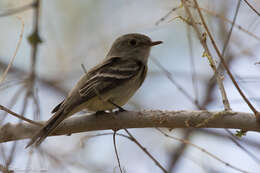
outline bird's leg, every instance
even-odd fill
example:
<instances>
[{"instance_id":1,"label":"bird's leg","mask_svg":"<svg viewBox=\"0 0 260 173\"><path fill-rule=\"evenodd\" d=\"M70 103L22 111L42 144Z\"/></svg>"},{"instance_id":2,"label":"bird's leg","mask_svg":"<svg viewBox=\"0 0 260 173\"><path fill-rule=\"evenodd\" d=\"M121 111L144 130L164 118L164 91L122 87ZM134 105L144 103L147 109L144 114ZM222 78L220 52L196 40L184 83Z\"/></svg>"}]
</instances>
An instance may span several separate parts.
<instances>
[{"instance_id":1,"label":"bird's leg","mask_svg":"<svg viewBox=\"0 0 260 173\"><path fill-rule=\"evenodd\" d=\"M126 110L122 108L122 107L116 104L110 99L108 99L107 102L111 104L120 110L118 111L121 112L125 112ZM98 91L94 88L96 93L100 100L105 101L101 96Z\"/></svg>"},{"instance_id":2,"label":"bird's leg","mask_svg":"<svg viewBox=\"0 0 260 173\"><path fill-rule=\"evenodd\" d=\"M116 104L110 99L106 100L111 104L118 108L118 111L115 112L115 114L122 112L126 112L128 110L126 110L120 106ZM121 129L122 128L114 128L112 129L114 132L115 135L117 131ZM116 116L112 116L115 118L116 120Z\"/></svg>"},{"instance_id":3,"label":"bird's leg","mask_svg":"<svg viewBox=\"0 0 260 173\"><path fill-rule=\"evenodd\" d=\"M108 102L119 109L118 112L123 112L128 111L124 109L120 106L116 104L112 101L109 99L108 98Z\"/></svg>"},{"instance_id":4,"label":"bird's leg","mask_svg":"<svg viewBox=\"0 0 260 173\"><path fill-rule=\"evenodd\" d=\"M99 93L97 89L95 87L94 89L96 94L101 101L106 102ZM122 110L125 111L124 109L114 103L109 99L108 102L118 108L122 111ZM98 111L95 113L98 117L98 115L106 113L105 111Z\"/></svg>"},{"instance_id":5,"label":"bird's leg","mask_svg":"<svg viewBox=\"0 0 260 173\"><path fill-rule=\"evenodd\" d=\"M107 113L104 111L97 111L95 114L95 116L99 116Z\"/></svg>"}]
</instances>

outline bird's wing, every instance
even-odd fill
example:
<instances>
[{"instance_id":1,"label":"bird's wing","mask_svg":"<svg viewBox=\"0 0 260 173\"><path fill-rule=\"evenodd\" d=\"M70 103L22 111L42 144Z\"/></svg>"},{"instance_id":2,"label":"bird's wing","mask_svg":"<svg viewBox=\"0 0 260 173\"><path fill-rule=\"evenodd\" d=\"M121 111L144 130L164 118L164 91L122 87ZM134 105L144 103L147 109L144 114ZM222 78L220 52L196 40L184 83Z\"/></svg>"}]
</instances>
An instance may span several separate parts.
<instances>
[{"instance_id":1,"label":"bird's wing","mask_svg":"<svg viewBox=\"0 0 260 173\"><path fill-rule=\"evenodd\" d=\"M79 88L79 92L80 96L86 100L87 100L97 95L97 94L101 94L113 89L118 86L119 86L126 81L127 81L139 73L141 69L144 65L140 62L132 59L130 60L124 60L120 58L116 57L112 58L105 63L101 66L93 71L89 73L89 79Z\"/></svg>"}]
</instances>

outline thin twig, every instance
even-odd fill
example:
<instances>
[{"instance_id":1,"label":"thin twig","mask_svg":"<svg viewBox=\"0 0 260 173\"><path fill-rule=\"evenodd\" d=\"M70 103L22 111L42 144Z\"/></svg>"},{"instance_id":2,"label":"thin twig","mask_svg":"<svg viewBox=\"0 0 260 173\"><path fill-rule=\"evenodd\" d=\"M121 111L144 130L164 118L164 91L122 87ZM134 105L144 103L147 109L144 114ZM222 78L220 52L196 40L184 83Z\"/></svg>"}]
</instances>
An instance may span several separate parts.
<instances>
[{"instance_id":1,"label":"thin twig","mask_svg":"<svg viewBox=\"0 0 260 173\"><path fill-rule=\"evenodd\" d=\"M81 64L81 66L83 70L84 73L87 74L87 72L86 68L84 64Z\"/></svg>"},{"instance_id":2,"label":"thin twig","mask_svg":"<svg viewBox=\"0 0 260 173\"><path fill-rule=\"evenodd\" d=\"M228 75L241 96L247 104L252 111L253 111L255 115L258 120L260 119L260 117L259 113L247 98L243 92L240 88L233 76L220 52L214 40L212 35L207 26L203 16L200 10L200 8L197 2L197 0L193 0L198 12L203 25L206 31L209 36L213 46L216 51L216 52L220 59L224 67L227 72ZM183 1L185 0L181 0Z\"/></svg>"},{"instance_id":3,"label":"thin twig","mask_svg":"<svg viewBox=\"0 0 260 173\"><path fill-rule=\"evenodd\" d=\"M182 5L180 5L180 6L172 8L169 12L159 19L155 24L155 25L159 25L161 22L165 21L165 19L169 17L172 13L178 9L182 8Z\"/></svg>"},{"instance_id":4,"label":"thin twig","mask_svg":"<svg viewBox=\"0 0 260 173\"><path fill-rule=\"evenodd\" d=\"M231 136L228 136L231 141L233 142L241 149L248 155L258 164L260 164L260 159L257 157L251 152L240 144L230 130L226 129L224 130Z\"/></svg>"},{"instance_id":5,"label":"thin twig","mask_svg":"<svg viewBox=\"0 0 260 173\"><path fill-rule=\"evenodd\" d=\"M151 154L147 151L147 149L142 146L134 137L127 129L124 129L124 130L129 136L133 141L135 143L140 147L138 148L141 148L154 162L164 173L167 173L167 170L164 168L163 167Z\"/></svg>"},{"instance_id":6,"label":"thin twig","mask_svg":"<svg viewBox=\"0 0 260 173\"><path fill-rule=\"evenodd\" d=\"M23 12L32 8L35 4L35 2L32 2L32 3L25 5L24 6L11 9L9 9L5 12L0 14L0 17L3 17L13 15L20 12Z\"/></svg>"},{"instance_id":7,"label":"thin twig","mask_svg":"<svg viewBox=\"0 0 260 173\"><path fill-rule=\"evenodd\" d=\"M38 49L39 45L42 41L39 35L39 27L40 9L40 0L36 0L34 6L34 17L33 30L32 34L28 38L32 48L31 64L31 68L30 77L29 77L33 86L34 83L35 77L35 72L37 56Z\"/></svg>"},{"instance_id":8,"label":"thin twig","mask_svg":"<svg viewBox=\"0 0 260 173\"><path fill-rule=\"evenodd\" d=\"M42 42L40 37L39 34L39 27L40 9L40 5L41 1L39 0L35 0L34 2L33 11L34 9L33 22L33 30L31 34L28 38L29 42L31 46L31 66L29 75L28 80L27 90L26 97L26 103L30 98L32 99L37 111L35 112L38 114L34 114L34 117L39 117L40 110L38 102L37 97L35 94L34 89L36 74L36 66L37 56L39 45Z\"/></svg>"},{"instance_id":9,"label":"thin twig","mask_svg":"<svg viewBox=\"0 0 260 173\"><path fill-rule=\"evenodd\" d=\"M125 128L123 128L124 132L125 130L126 132L129 136L137 145L140 148L152 159L155 163L163 172L167 173L166 169L164 169L162 165L146 150L137 140L138 139L134 138L132 134ZM115 103L111 100L109 99L107 102L116 107L119 109L119 112L128 112L120 106ZM96 93L101 100L105 101L102 97L96 89ZM118 130L118 128L113 128L114 131ZM120 125L122 124L117 122L118 125ZM117 118L114 115L112 116L115 118Z\"/></svg>"},{"instance_id":10,"label":"thin twig","mask_svg":"<svg viewBox=\"0 0 260 173\"><path fill-rule=\"evenodd\" d=\"M116 156L119 168L120 172L123 173L121 166L119 157L117 148L116 143L116 138L115 140L116 134L116 132L118 131L114 130L113 137L113 143Z\"/></svg>"},{"instance_id":11,"label":"thin twig","mask_svg":"<svg viewBox=\"0 0 260 173\"><path fill-rule=\"evenodd\" d=\"M254 11L259 17L260 15L260 14L250 3L246 0L243 1L248 5L250 9Z\"/></svg>"},{"instance_id":12,"label":"thin twig","mask_svg":"<svg viewBox=\"0 0 260 173\"><path fill-rule=\"evenodd\" d=\"M211 157L230 167L231 165L228 163L220 159L213 154L209 152L205 149L198 146L192 143L188 140L187 140L185 136L185 139L183 139L177 138L169 135L158 128L155 129L157 130L165 136L181 142L182 143L186 145L190 145L198 149ZM114 133L113 133L107 132L109 133L105 133L99 134L83 136L85 137L80 139L81 143L86 138L90 138L103 136L110 135L114 135ZM130 137L120 133L115 134L118 136L120 136L126 138L134 142L134 140ZM218 136L223 134L214 133L207 131L203 130L199 130L199 132L205 132L211 134ZM222 137L226 137L228 136L224 136ZM242 169L241 171L243 171Z\"/></svg>"},{"instance_id":13,"label":"thin twig","mask_svg":"<svg viewBox=\"0 0 260 173\"><path fill-rule=\"evenodd\" d=\"M217 82L221 93L222 99L225 109L226 110L230 110L230 106L226 95L225 88L224 88L222 80L220 76L217 71L215 63L212 57L206 42L206 34L202 34L202 38L201 35L201 34L198 28L195 23L195 20L194 20L188 7L186 4L186 0L182 0L182 2L190 20L191 20L191 24L196 32L203 47L205 51L203 56L205 56L207 57L211 67L216 75L217 79Z\"/></svg>"},{"instance_id":14,"label":"thin twig","mask_svg":"<svg viewBox=\"0 0 260 173\"><path fill-rule=\"evenodd\" d=\"M178 138L173 136L171 136L161 130L157 128L156 130L157 130L164 135L164 136L178 141L189 145L195 148L196 148L204 153L208 155L214 159L233 169L243 173L249 173L249 172L236 167L227 162L224 161L216 156L205 149L194 144L187 140Z\"/></svg>"},{"instance_id":15,"label":"thin twig","mask_svg":"<svg viewBox=\"0 0 260 173\"><path fill-rule=\"evenodd\" d=\"M225 51L229 43L233 29L236 21L237 17L241 2L241 0L238 0L238 1L236 9L233 20L232 19L232 24L229 32L228 33L227 38L224 44L222 52L222 56L225 57Z\"/></svg>"},{"instance_id":16,"label":"thin twig","mask_svg":"<svg viewBox=\"0 0 260 173\"><path fill-rule=\"evenodd\" d=\"M50 89L54 90L56 92L60 93L60 94L65 96L67 94L67 90L61 87L60 88L57 84L60 82L57 80L50 80L43 78L39 77L41 76L36 76L37 81L39 81L41 85L48 87ZM10 69L10 71L8 72L13 73L18 76L19 79L23 78L25 78L23 77L27 75L27 73L24 69L14 66ZM5 62L0 61L0 68L6 68L8 64L4 63ZM28 78L27 76L26 78Z\"/></svg>"},{"instance_id":17,"label":"thin twig","mask_svg":"<svg viewBox=\"0 0 260 173\"><path fill-rule=\"evenodd\" d=\"M170 157L171 157L169 169L168 173L169 172L175 172L175 169L179 166L177 166L181 159L188 147L187 147L188 145L184 143L181 143L178 147L174 149L173 153L171 153ZM185 129L183 137L183 139L188 140L190 139L194 131L190 129Z\"/></svg>"},{"instance_id":18,"label":"thin twig","mask_svg":"<svg viewBox=\"0 0 260 173\"><path fill-rule=\"evenodd\" d=\"M12 87L16 87L25 83L25 79L13 79L15 80L6 81L0 85L0 92L2 92L6 89L10 89Z\"/></svg>"},{"instance_id":19,"label":"thin twig","mask_svg":"<svg viewBox=\"0 0 260 173\"><path fill-rule=\"evenodd\" d=\"M227 97L226 92L224 87L222 78L217 70L217 68L209 50L206 42L206 34L202 34L202 38L200 38L200 41L203 46L205 50L205 55L207 58L209 62L210 66L214 72L214 73L216 77L218 86L222 97L222 101L225 109L225 111L229 111L231 110L229 102Z\"/></svg>"},{"instance_id":20,"label":"thin twig","mask_svg":"<svg viewBox=\"0 0 260 173\"><path fill-rule=\"evenodd\" d=\"M212 16L219 18L222 20L223 20L231 24L232 24L232 21L226 18L226 17L216 13L207 9L199 7L201 8L199 9L207 13ZM242 27L241 25L235 24L234 23L234 27L235 27L239 30L247 34L257 40L260 41L260 37L251 32L250 32ZM194 8L194 6L191 6L187 5L190 7Z\"/></svg>"},{"instance_id":21,"label":"thin twig","mask_svg":"<svg viewBox=\"0 0 260 173\"><path fill-rule=\"evenodd\" d=\"M38 94L38 90L37 87L35 92L33 92L32 98L34 106L34 118L32 119L36 120L40 119L40 105L39 101L40 101Z\"/></svg>"},{"instance_id":22,"label":"thin twig","mask_svg":"<svg viewBox=\"0 0 260 173\"><path fill-rule=\"evenodd\" d=\"M6 162L6 167L8 168L9 166L12 162L14 158L14 155L16 151L17 147L17 141L13 141L15 142L13 143L11 148L10 153ZM24 115L26 112L28 100L27 97L27 94L24 99L24 103L22 107L21 115ZM22 119L19 119L19 125L22 121Z\"/></svg>"},{"instance_id":23,"label":"thin twig","mask_svg":"<svg viewBox=\"0 0 260 173\"><path fill-rule=\"evenodd\" d=\"M235 23L237 18L239 9L241 4L241 0L239 0L237 4L236 10L234 16L230 30L229 30L227 38L224 44L222 52L222 56L225 57L225 50L227 49L229 41L230 41L231 36L234 26ZM248 155L255 161L259 163L258 164L260 163L258 158L244 147L241 145L237 139L233 137L233 135L230 130L226 129L224 130L230 135L229 138L233 143L234 143L242 150Z\"/></svg>"},{"instance_id":24,"label":"thin twig","mask_svg":"<svg viewBox=\"0 0 260 173\"><path fill-rule=\"evenodd\" d=\"M224 45L225 45L223 49L222 56L224 56L225 50L227 47L228 43L230 39L231 34L234 26L235 22L238 12L238 10L240 6L240 0L237 6L236 11L232 24L231 28L228 35L228 39L226 41ZM241 149L245 152L250 156L253 155L246 150L244 150L243 146L235 139L232 138L232 142L233 142L239 145L236 145L240 147L240 149ZM209 97L211 92L213 88L212 86L216 85L215 84L215 79L216 73L213 77L214 84L209 85L207 94L206 98L210 98ZM207 103L208 104L207 100L209 99L204 100L207 101L203 103L203 107L205 107ZM218 68L217 68L218 73L220 71L218 70L223 68L219 68L219 67L221 67L221 63ZM229 104L228 106L227 104L226 109L229 108ZM228 58L229 59L229 63L232 58ZM226 131L229 131L227 128ZM253 160L255 158L254 156Z\"/></svg>"},{"instance_id":25,"label":"thin twig","mask_svg":"<svg viewBox=\"0 0 260 173\"><path fill-rule=\"evenodd\" d=\"M201 106L196 101L187 91L182 88L180 84L179 84L173 79L172 74L168 71L161 65L159 61L154 58L151 58L151 59L154 63L156 65L161 69L172 84L175 85L178 90L182 93L183 93L183 95L187 97L190 102L194 104L194 105L200 109L201 109Z\"/></svg>"},{"instance_id":26,"label":"thin twig","mask_svg":"<svg viewBox=\"0 0 260 173\"><path fill-rule=\"evenodd\" d=\"M87 138L99 137L100 136L113 135L113 139L115 135L127 138L128 139L138 145L139 147L140 148L155 162L157 166L159 166L165 173L165 171L167 172L154 157L139 143L127 129L124 129L128 135L129 136L119 133L115 133L115 130L114 133L106 133L91 135L83 136L85 137L80 140L81 142ZM115 144L114 145L115 147Z\"/></svg>"},{"instance_id":27,"label":"thin twig","mask_svg":"<svg viewBox=\"0 0 260 173\"><path fill-rule=\"evenodd\" d=\"M22 41L24 30L24 22L21 18L17 18L21 21L22 24L21 33L20 33L18 42L16 46L16 48L14 54L11 59L6 69L0 79L0 84L4 81L9 71L9 70L12 66L15 58L20 47Z\"/></svg>"},{"instance_id":28,"label":"thin twig","mask_svg":"<svg viewBox=\"0 0 260 173\"><path fill-rule=\"evenodd\" d=\"M42 126L42 124L29 119L23 116L16 113L5 107L1 105L0 106L0 110L2 110L20 119L27 122L38 126Z\"/></svg>"},{"instance_id":29,"label":"thin twig","mask_svg":"<svg viewBox=\"0 0 260 173\"><path fill-rule=\"evenodd\" d=\"M206 85L207 86L206 93L205 91L206 95L206 96L204 100L201 105L203 106L201 107L205 107L208 104L212 102L212 92L214 88L216 82L215 73L210 80L209 78L209 80ZM228 66L232 63L231 62L236 59L236 60L240 57L242 56L240 55L246 54L248 51L248 49L252 49L252 50L256 49L259 45L260 44L256 44L253 46L251 46L239 51L239 52L234 54L234 55L227 56L225 60ZM218 68L217 69L217 70L220 74L224 69L222 64L219 64ZM249 78L248 76L247 78ZM235 59L234 58L235 56Z\"/></svg>"},{"instance_id":30,"label":"thin twig","mask_svg":"<svg viewBox=\"0 0 260 173\"><path fill-rule=\"evenodd\" d=\"M196 129L196 132L203 135L209 135L219 138L227 138L227 139L230 137L225 134L214 130L204 129ZM257 141L258 139L241 138L240 141L242 143L251 147L253 147L253 148L258 150L260 147L260 141Z\"/></svg>"},{"instance_id":31,"label":"thin twig","mask_svg":"<svg viewBox=\"0 0 260 173\"><path fill-rule=\"evenodd\" d=\"M194 57L193 48L192 40L191 35L190 28L187 24L186 30L187 30L186 34L187 32L188 43L189 47L190 61L191 70L192 82L193 88L195 95L195 100L194 98L195 103L198 103L195 105L198 105L201 107L197 107L199 108L204 108L202 107L201 106L202 105L199 105L198 100L199 96L199 92L197 80L196 81L197 73L195 67Z\"/></svg>"},{"instance_id":32,"label":"thin twig","mask_svg":"<svg viewBox=\"0 0 260 173\"><path fill-rule=\"evenodd\" d=\"M17 90L11 99L9 105L8 106L11 110L12 108L16 103L18 100L20 96L23 92L21 92L25 89L22 87L21 88ZM1 115L2 117L0 119L0 126L2 124L6 117L8 113L9 112L3 111L5 112Z\"/></svg>"},{"instance_id":33,"label":"thin twig","mask_svg":"<svg viewBox=\"0 0 260 173\"><path fill-rule=\"evenodd\" d=\"M214 16L223 20L227 22L232 24L232 21L231 21L225 17L221 15L209 10L204 8L199 8L203 11L209 14L210 15ZM234 25L237 29L242 31L243 32L244 32L250 36L258 40L260 40L260 37L251 32L250 32L242 27L241 25L235 24ZM171 13L175 11L179 7L174 7L173 9L169 11L166 15L156 22L156 26L157 25L161 22L162 22L167 18L169 17ZM180 18L181 20L185 20L182 16L178 16L174 18ZM185 4L188 6L194 8L194 6L189 6L191 5ZM179 9L180 8L184 6L180 6ZM187 23L187 20L186 21Z\"/></svg>"}]
</instances>

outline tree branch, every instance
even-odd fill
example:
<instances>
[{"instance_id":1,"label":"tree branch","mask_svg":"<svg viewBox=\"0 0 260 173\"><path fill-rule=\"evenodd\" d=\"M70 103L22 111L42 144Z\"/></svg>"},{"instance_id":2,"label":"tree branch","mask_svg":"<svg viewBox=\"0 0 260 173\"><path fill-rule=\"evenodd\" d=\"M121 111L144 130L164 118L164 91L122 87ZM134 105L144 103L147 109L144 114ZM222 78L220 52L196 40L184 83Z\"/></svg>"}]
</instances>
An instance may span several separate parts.
<instances>
[{"instance_id":1,"label":"tree branch","mask_svg":"<svg viewBox=\"0 0 260 173\"><path fill-rule=\"evenodd\" d=\"M260 131L260 125L256 122L256 117L249 113L224 111L219 112L197 111L166 111L155 110L151 111L147 111L135 112L131 111L116 113L105 113L96 115L96 114L87 115L87 114L80 116L75 116L64 121L55 131L51 136L58 135L63 135L75 133L91 131L98 130L105 130L119 128L117 129L128 128L140 128L163 127L172 129L175 128L226 128L242 129L248 131ZM39 126L27 123L13 124L8 123L0 127L0 143L22 139L30 138L39 128Z\"/></svg>"}]
</instances>

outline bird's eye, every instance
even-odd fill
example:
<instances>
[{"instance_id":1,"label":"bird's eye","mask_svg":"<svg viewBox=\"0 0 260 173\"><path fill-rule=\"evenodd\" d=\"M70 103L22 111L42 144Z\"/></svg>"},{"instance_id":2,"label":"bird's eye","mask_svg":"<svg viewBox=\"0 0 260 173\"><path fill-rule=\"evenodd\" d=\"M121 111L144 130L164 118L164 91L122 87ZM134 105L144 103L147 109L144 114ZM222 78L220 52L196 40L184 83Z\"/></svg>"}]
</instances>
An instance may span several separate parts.
<instances>
[{"instance_id":1,"label":"bird's eye","mask_svg":"<svg viewBox=\"0 0 260 173\"><path fill-rule=\"evenodd\" d=\"M132 46L136 46L137 44L137 40L135 39L131 39L129 42L130 45Z\"/></svg>"}]
</instances>

